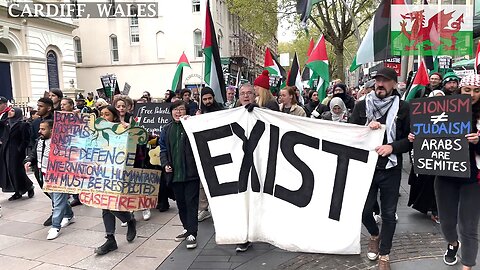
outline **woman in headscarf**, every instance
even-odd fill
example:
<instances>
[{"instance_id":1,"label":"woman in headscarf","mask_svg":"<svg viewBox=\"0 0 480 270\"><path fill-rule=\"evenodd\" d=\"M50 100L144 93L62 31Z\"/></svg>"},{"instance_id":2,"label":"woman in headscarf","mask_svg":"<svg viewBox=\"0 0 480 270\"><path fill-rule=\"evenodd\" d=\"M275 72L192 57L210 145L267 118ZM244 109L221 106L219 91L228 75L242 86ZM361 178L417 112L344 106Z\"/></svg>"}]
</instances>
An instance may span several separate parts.
<instances>
[{"instance_id":1,"label":"woman in headscarf","mask_svg":"<svg viewBox=\"0 0 480 270\"><path fill-rule=\"evenodd\" d=\"M327 120L338 122L344 122L344 123L348 122L349 113L347 108L345 104L342 99L338 97L334 97L330 102L329 107L330 107L330 111L324 112L322 115L322 119Z\"/></svg>"},{"instance_id":2,"label":"woman in headscarf","mask_svg":"<svg viewBox=\"0 0 480 270\"><path fill-rule=\"evenodd\" d=\"M310 90L308 94L309 100L305 107L305 111L307 115L307 117L310 117L312 113L318 105L320 102L318 96L318 92L314 90Z\"/></svg>"},{"instance_id":3,"label":"woman in headscarf","mask_svg":"<svg viewBox=\"0 0 480 270\"><path fill-rule=\"evenodd\" d=\"M337 97L341 98L349 112L352 112L355 105L355 101L353 97L347 94L347 87L346 85L342 83L337 83L339 84L334 85L333 90L333 97Z\"/></svg>"},{"instance_id":4,"label":"woman in headscarf","mask_svg":"<svg viewBox=\"0 0 480 270\"><path fill-rule=\"evenodd\" d=\"M8 125L3 135L0 156L0 186L3 192L14 192L14 195L9 198L9 201L20 199L22 195L28 192L28 197L31 198L34 196L34 187L32 182L27 175L24 169L23 162L26 156L26 150L30 141L31 129L30 124L23 121L23 111L19 108L14 108L8 112Z\"/></svg>"}]
</instances>

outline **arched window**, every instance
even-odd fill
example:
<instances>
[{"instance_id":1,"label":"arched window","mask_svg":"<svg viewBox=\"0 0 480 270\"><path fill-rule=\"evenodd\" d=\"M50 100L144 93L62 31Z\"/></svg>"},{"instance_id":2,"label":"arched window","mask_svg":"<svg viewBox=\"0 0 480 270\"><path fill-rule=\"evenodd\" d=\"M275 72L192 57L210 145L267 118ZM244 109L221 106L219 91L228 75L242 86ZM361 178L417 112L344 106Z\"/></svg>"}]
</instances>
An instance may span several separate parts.
<instances>
[{"instance_id":1,"label":"arched window","mask_svg":"<svg viewBox=\"0 0 480 270\"><path fill-rule=\"evenodd\" d=\"M164 32L160 31L156 33L157 51L157 58L165 58L165 45L166 41L165 40L165 36Z\"/></svg>"},{"instance_id":2,"label":"arched window","mask_svg":"<svg viewBox=\"0 0 480 270\"><path fill-rule=\"evenodd\" d=\"M81 45L81 41L79 37L77 36L73 38L74 42L74 52L75 58L77 63L82 63L82 56Z\"/></svg>"},{"instance_id":3,"label":"arched window","mask_svg":"<svg viewBox=\"0 0 480 270\"><path fill-rule=\"evenodd\" d=\"M46 55L47 69L47 73L49 89L58 88L60 88L58 70L58 59L57 55L53 50L49 50Z\"/></svg>"},{"instance_id":4,"label":"arched window","mask_svg":"<svg viewBox=\"0 0 480 270\"><path fill-rule=\"evenodd\" d=\"M203 56L202 47L202 31L198 29L197 29L195 30L194 31L194 56L197 57L201 57Z\"/></svg>"},{"instance_id":5,"label":"arched window","mask_svg":"<svg viewBox=\"0 0 480 270\"><path fill-rule=\"evenodd\" d=\"M110 44L111 56L112 62L116 62L119 61L119 57L118 46L117 36L113 34L111 35L110 36Z\"/></svg>"},{"instance_id":6,"label":"arched window","mask_svg":"<svg viewBox=\"0 0 480 270\"><path fill-rule=\"evenodd\" d=\"M5 54L9 54L8 48L0 41L0 53Z\"/></svg>"}]
</instances>

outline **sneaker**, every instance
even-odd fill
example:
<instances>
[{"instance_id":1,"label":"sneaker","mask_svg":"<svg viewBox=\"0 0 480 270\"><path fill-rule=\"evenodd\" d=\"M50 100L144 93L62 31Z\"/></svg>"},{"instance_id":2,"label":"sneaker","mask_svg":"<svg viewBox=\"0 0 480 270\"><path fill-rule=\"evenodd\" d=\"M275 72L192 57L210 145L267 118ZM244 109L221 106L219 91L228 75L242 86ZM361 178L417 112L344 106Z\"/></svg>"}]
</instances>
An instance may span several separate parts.
<instances>
[{"instance_id":1,"label":"sneaker","mask_svg":"<svg viewBox=\"0 0 480 270\"><path fill-rule=\"evenodd\" d=\"M383 256L379 256L378 267L379 270L391 270L389 260L389 255L381 255Z\"/></svg>"},{"instance_id":2,"label":"sneaker","mask_svg":"<svg viewBox=\"0 0 480 270\"><path fill-rule=\"evenodd\" d=\"M149 220L151 216L151 214L150 209L147 209L142 211L143 219L145 221Z\"/></svg>"},{"instance_id":3,"label":"sneaker","mask_svg":"<svg viewBox=\"0 0 480 270\"><path fill-rule=\"evenodd\" d=\"M108 235L106 236L107 240L103 245L95 249L94 252L98 255L104 255L108 253L117 249L118 247L115 239L113 235Z\"/></svg>"},{"instance_id":4,"label":"sneaker","mask_svg":"<svg viewBox=\"0 0 480 270\"><path fill-rule=\"evenodd\" d=\"M186 239L186 248L188 249L192 249L196 248L197 244L195 236L191 235L189 235Z\"/></svg>"},{"instance_id":5,"label":"sneaker","mask_svg":"<svg viewBox=\"0 0 480 270\"><path fill-rule=\"evenodd\" d=\"M379 224L381 223L382 219L380 215L375 215L374 213L374 218L376 223Z\"/></svg>"},{"instance_id":6,"label":"sneaker","mask_svg":"<svg viewBox=\"0 0 480 270\"><path fill-rule=\"evenodd\" d=\"M247 251L250 246L251 246L251 242L247 241L246 243L238 244L237 243L236 250L238 252L243 252Z\"/></svg>"},{"instance_id":7,"label":"sneaker","mask_svg":"<svg viewBox=\"0 0 480 270\"><path fill-rule=\"evenodd\" d=\"M75 222L75 216L70 217L72 218L66 218L66 217L62 219L61 224L61 228L63 228Z\"/></svg>"},{"instance_id":8,"label":"sneaker","mask_svg":"<svg viewBox=\"0 0 480 270\"><path fill-rule=\"evenodd\" d=\"M397 213L395 213L395 219L397 222L399 218L398 217Z\"/></svg>"},{"instance_id":9,"label":"sneaker","mask_svg":"<svg viewBox=\"0 0 480 270\"><path fill-rule=\"evenodd\" d=\"M458 260L457 257L457 252L460 246L460 242L458 240L457 242L457 246L454 246L450 244L447 245L447 249L444 255L443 259L445 264L452 266L456 264Z\"/></svg>"},{"instance_id":10,"label":"sneaker","mask_svg":"<svg viewBox=\"0 0 480 270\"><path fill-rule=\"evenodd\" d=\"M52 215L51 215L44 221L43 225L46 226L51 226L52 224Z\"/></svg>"},{"instance_id":11,"label":"sneaker","mask_svg":"<svg viewBox=\"0 0 480 270\"><path fill-rule=\"evenodd\" d=\"M187 230L184 229L181 234L180 234L175 237L175 241L177 242L181 242L182 241L186 238L188 234L187 235Z\"/></svg>"},{"instance_id":12,"label":"sneaker","mask_svg":"<svg viewBox=\"0 0 480 270\"><path fill-rule=\"evenodd\" d=\"M206 210L203 210L198 213L198 222L200 222L204 221L204 220L212 217L210 211Z\"/></svg>"},{"instance_id":13,"label":"sneaker","mask_svg":"<svg viewBox=\"0 0 480 270\"><path fill-rule=\"evenodd\" d=\"M127 222L128 229L127 230L126 239L128 242L132 242L136 236L136 222L135 218L132 218L131 220Z\"/></svg>"},{"instance_id":14,"label":"sneaker","mask_svg":"<svg viewBox=\"0 0 480 270\"><path fill-rule=\"evenodd\" d=\"M60 229L54 228L52 228L48 231L47 240L52 240L58 237L60 233Z\"/></svg>"},{"instance_id":15,"label":"sneaker","mask_svg":"<svg viewBox=\"0 0 480 270\"><path fill-rule=\"evenodd\" d=\"M367 258L372 261L376 260L378 258L379 254L379 247L380 237L378 236L371 236L369 241L368 246Z\"/></svg>"}]
</instances>

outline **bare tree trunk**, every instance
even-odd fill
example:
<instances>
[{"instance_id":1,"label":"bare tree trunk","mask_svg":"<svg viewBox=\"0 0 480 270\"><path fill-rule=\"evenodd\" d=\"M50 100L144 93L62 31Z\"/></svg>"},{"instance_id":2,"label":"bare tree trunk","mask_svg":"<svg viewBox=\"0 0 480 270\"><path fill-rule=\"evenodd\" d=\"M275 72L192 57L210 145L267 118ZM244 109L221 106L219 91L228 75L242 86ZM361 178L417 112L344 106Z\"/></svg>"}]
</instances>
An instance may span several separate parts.
<instances>
[{"instance_id":1,"label":"bare tree trunk","mask_svg":"<svg viewBox=\"0 0 480 270\"><path fill-rule=\"evenodd\" d=\"M343 82L345 82L344 63L344 51L343 42L342 42L340 46L334 46L334 50L336 55L336 63L337 67L335 73L333 76L334 79L338 78L339 79Z\"/></svg>"}]
</instances>

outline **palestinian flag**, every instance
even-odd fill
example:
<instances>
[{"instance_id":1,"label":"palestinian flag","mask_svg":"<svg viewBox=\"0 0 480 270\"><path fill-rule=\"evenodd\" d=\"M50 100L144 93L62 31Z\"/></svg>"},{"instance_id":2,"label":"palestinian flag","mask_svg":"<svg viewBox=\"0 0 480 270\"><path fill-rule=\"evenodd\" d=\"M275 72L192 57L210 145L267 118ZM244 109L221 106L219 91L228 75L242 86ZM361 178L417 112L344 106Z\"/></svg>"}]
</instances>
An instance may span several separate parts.
<instances>
[{"instance_id":1,"label":"palestinian flag","mask_svg":"<svg viewBox=\"0 0 480 270\"><path fill-rule=\"evenodd\" d=\"M266 49L264 65L264 69L268 70L270 74L280 76L283 78L286 78L286 72L285 70L280 64L276 58L271 52L269 48L267 47Z\"/></svg>"},{"instance_id":2,"label":"palestinian flag","mask_svg":"<svg viewBox=\"0 0 480 270\"><path fill-rule=\"evenodd\" d=\"M411 86L409 91L408 91L404 94L404 98L407 102L415 98L415 94L416 95L418 91L420 91L426 87L429 83L429 78L427 69L424 61L422 61L416 74L413 81L412 86Z\"/></svg>"},{"instance_id":3,"label":"palestinian flag","mask_svg":"<svg viewBox=\"0 0 480 270\"><path fill-rule=\"evenodd\" d=\"M479 69L480 61L480 42L479 40L475 54L475 63L474 65L475 73L478 74L480 73L480 67Z\"/></svg>"},{"instance_id":4,"label":"palestinian flag","mask_svg":"<svg viewBox=\"0 0 480 270\"><path fill-rule=\"evenodd\" d=\"M287 86L295 86L300 90L300 94L303 94L303 86L300 73L300 67L297 56L296 51L295 53L287 79Z\"/></svg>"},{"instance_id":5,"label":"palestinian flag","mask_svg":"<svg viewBox=\"0 0 480 270\"><path fill-rule=\"evenodd\" d=\"M268 70L270 75L275 75L281 77L282 77L281 84L280 88L283 88L285 86L285 82L287 75L285 70L280 64L277 59L272 53L268 47L266 49L264 64L264 69Z\"/></svg>"},{"instance_id":6,"label":"palestinian flag","mask_svg":"<svg viewBox=\"0 0 480 270\"><path fill-rule=\"evenodd\" d=\"M306 28L308 18L310 17L310 14L314 4L315 4L321 1L319 0L297 0L296 9L297 14L301 15L300 16L301 24L303 28Z\"/></svg>"},{"instance_id":7,"label":"palestinian flag","mask_svg":"<svg viewBox=\"0 0 480 270\"><path fill-rule=\"evenodd\" d=\"M313 75L309 68L305 66L302 73L302 81L310 81L312 75ZM313 49L315 45L313 38L311 38L309 45L309 47L307 53L307 58L308 58L313 50Z\"/></svg>"},{"instance_id":8,"label":"palestinian flag","mask_svg":"<svg viewBox=\"0 0 480 270\"><path fill-rule=\"evenodd\" d=\"M317 91L320 102L327 96L327 90L329 83L329 68L328 59L325 40L323 34L317 44L308 58L306 62L306 66L310 68L318 77Z\"/></svg>"},{"instance_id":9,"label":"palestinian flag","mask_svg":"<svg viewBox=\"0 0 480 270\"><path fill-rule=\"evenodd\" d=\"M390 50L390 17L391 1L394 3L404 0L382 0L375 13L368 29L360 45L356 55L350 67L351 73L363 64L384 60L392 57Z\"/></svg>"},{"instance_id":10,"label":"palestinian flag","mask_svg":"<svg viewBox=\"0 0 480 270\"><path fill-rule=\"evenodd\" d=\"M215 30L213 21L210 10L209 0L207 0L206 9L204 37L203 39L202 48L204 53L205 69L204 75L204 79L207 85L212 88L215 94L215 98L217 102L223 104L226 100L226 92L225 81L222 68L221 66L219 48L217 42Z\"/></svg>"},{"instance_id":11,"label":"palestinian flag","mask_svg":"<svg viewBox=\"0 0 480 270\"><path fill-rule=\"evenodd\" d=\"M176 72L175 73L172 83L172 88L170 88L174 91L178 89L182 89L182 83L183 71L183 67L185 67L186 66L191 68L191 67L186 56L184 52L183 52L177 64Z\"/></svg>"}]
</instances>

